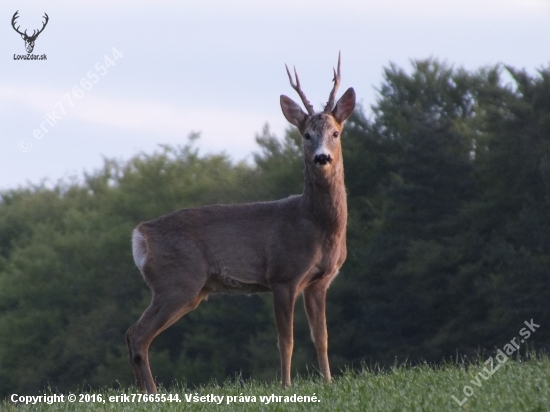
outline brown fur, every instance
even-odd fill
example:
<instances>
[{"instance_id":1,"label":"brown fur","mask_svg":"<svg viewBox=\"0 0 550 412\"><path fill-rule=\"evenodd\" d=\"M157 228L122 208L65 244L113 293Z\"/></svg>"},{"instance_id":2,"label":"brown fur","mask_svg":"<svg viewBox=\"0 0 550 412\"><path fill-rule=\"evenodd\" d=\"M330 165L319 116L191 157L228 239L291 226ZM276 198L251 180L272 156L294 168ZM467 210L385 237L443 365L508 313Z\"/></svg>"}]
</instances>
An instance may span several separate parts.
<instances>
[{"instance_id":1,"label":"brown fur","mask_svg":"<svg viewBox=\"0 0 550 412\"><path fill-rule=\"evenodd\" d=\"M339 135L342 131L343 123L353 110L356 98L352 88L347 90L332 112L309 115L304 113L297 104L285 96L281 96L281 104L285 117L310 139L303 138L305 177L303 194L276 201L235 205L219 205L180 210L151 221L142 223L134 230L133 241L134 258L146 282L153 292L152 302L138 321L126 333L131 362L139 389L156 394L156 388L148 363L148 348L153 338L195 307L211 293L246 293L273 292L281 363L282 386L290 385L290 363L293 346L293 318L295 299L302 293L319 361L320 371L326 383L331 380L327 354L327 335L325 313L325 298L328 287L346 258L346 233L347 209L342 155ZM331 162L321 166L316 160L318 154L330 155Z\"/></svg>"}]
</instances>

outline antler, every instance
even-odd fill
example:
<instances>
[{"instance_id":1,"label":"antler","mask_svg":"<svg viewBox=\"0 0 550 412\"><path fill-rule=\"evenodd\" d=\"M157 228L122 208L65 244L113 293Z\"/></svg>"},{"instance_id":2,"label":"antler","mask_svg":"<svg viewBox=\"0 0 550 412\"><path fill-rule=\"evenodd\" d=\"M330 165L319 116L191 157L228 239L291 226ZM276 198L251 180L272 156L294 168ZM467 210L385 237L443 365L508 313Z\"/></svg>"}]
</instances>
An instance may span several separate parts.
<instances>
[{"instance_id":1,"label":"antler","mask_svg":"<svg viewBox=\"0 0 550 412\"><path fill-rule=\"evenodd\" d=\"M34 32L37 30L33 30L33 35L31 37L35 38L36 37L43 31L47 24L49 20L47 13L43 13L46 15L42 17L46 18L45 19L45 23L44 21L43 26L36 34Z\"/></svg>"},{"instance_id":2,"label":"antler","mask_svg":"<svg viewBox=\"0 0 550 412\"><path fill-rule=\"evenodd\" d=\"M326 112L331 112L334 105L335 96L340 84L341 77L340 68L340 51L339 53L337 69L336 71L333 67L334 75L334 85L332 90L330 93L329 98L324 110Z\"/></svg>"},{"instance_id":3,"label":"antler","mask_svg":"<svg viewBox=\"0 0 550 412\"><path fill-rule=\"evenodd\" d=\"M315 114L313 107L306 97L304 93L301 89L298 75L295 67L294 66L294 71L296 80L296 84L294 83L290 72L286 64L285 65L286 69L290 82L291 85L296 91L299 95L309 115L311 115Z\"/></svg>"},{"instance_id":4,"label":"antler","mask_svg":"<svg viewBox=\"0 0 550 412\"><path fill-rule=\"evenodd\" d=\"M16 32L20 34L21 35L25 35L26 37L26 30L24 34L18 30L20 26L19 26L16 28L15 26L16 20L19 16L18 15L18 11L16 11L13 16L12 19L12 26Z\"/></svg>"},{"instance_id":5,"label":"antler","mask_svg":"<svg viewBox=\"0 0 550 412\"><path fill-rule=\"evenodd\" d=\"M27 35L27 30L24 32L19 31L19 25L16 29L16 26L15 28L16 20L19 16L18 15L18 11L16 11L12 18L12 26L16 32L23 36L24 36L29 39L33 39L35 38L43 31L47 24L49 20L49 17L46 12L44 17L45 19L45 23L44 21L43 26L38 32L35 30L33 30L33 34L30 36Z\"/></svg>"}]
</instances>

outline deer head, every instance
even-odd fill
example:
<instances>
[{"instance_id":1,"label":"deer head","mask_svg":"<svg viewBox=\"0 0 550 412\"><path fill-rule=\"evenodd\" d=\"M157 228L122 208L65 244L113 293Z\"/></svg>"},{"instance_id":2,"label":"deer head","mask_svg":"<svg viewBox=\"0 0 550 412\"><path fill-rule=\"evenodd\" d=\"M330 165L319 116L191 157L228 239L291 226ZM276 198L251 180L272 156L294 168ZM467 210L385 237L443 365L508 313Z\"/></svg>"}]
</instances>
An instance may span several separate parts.
<instances>
[{"instance_id":1,"label":"deer head","mask_svg":"<svg viewBox=\"0 0 550 412\"><path fill-rule=\"evenodd\" d=\"M16 28L15 26L16 20L19 16L18 15L18 10L13 16L12 21L12 26L17 33L19 33L25 42L25 46L28 53L32 53L36 39L40 33L44 30L49 20L48 14L44 13L45 23L44 21L43 26L39 31L33 30L33 35L29 36L27 34L27 30L24 32L19 31L19 26Z\"/></svg>"},{"instance_id":2,"label":"deer head","mask_svg":"<svg viewBox=\"0 0 550 412\"><path fill-rule=\"evenodd\" d=\"M302 135L304 158L307 167L313 167L317 170L329 171L336 165L341 164L341 151L340 136L345 121L351 114L355 106L356 97L353 88L349 88L342 96L334 106L335 96L340 83L340 54L337 69L334 69L334 85L324 110L316 114L313 107L302 91L296 69L294 69L296 82L294 82L287 66L287 72L291 85L297 92L307 110L307 115L300 106L287 96L281 95L280 102L284 116L290 123L297 127Z\"/></svg>"}]
</instances>

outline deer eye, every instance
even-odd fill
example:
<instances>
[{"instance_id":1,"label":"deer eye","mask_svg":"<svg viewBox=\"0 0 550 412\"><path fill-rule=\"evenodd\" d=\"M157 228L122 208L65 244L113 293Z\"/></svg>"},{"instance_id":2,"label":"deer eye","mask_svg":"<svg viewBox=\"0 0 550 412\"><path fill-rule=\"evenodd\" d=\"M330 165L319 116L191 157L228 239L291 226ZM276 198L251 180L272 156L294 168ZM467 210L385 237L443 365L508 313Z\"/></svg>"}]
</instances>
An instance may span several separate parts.
<instances>
[{"instance_id":1,"label":"deer eye","mask_svg":"<svg viewBox=\"0 0 550 412\"><path fill-rule=\"evenodd\" d=\"M304 135L304 137L306 140L310 140L311 136L307 131Z\"/></svg>"},{"instance_id":2,"label":"deer eye","mask_svg":"<svg viewBox=\"0 0 550 412\"><path fill-rule=\"evenodd\" d=\"M338 138L339 134L338 130L337 132L336 130L333 134L334 139L335 138Z\"/></svg>"}]
</instances>

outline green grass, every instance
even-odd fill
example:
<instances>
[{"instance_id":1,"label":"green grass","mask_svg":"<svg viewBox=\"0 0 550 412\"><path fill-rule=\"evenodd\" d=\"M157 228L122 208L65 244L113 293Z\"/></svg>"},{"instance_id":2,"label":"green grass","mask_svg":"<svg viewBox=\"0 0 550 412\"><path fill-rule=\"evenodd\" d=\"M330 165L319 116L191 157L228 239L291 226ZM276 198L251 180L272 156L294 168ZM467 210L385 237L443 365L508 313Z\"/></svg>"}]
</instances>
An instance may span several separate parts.
<instances>
[{"instance_id":1,"label":"green grass","mask_svg":"<svg viewBox=\"0 0 550 412\"><path fill-rule=\"evenodd\" d=\"M471 382L484 367L482 358L475 363L447 364L435 367L426 364L417 366L396 366L387 371L365 368L360 372L346 371L330 385L324 385L315 377L295 379L291 389L284 390L275 382L227 382L221 386L213 384L190 390L174 387L167 390L161 389L160 393L178 395L181 402L132 402L120 403L110 402L108 398L138 392L134 387L124 390L107 389L97 392L89 392L87 396L100 395L105 402L68 403L65 395L65 402L49 405L42 403L34 405L15 405L8 400L0 404L0 410L7 411L178 411L184 410L203 411L297 411L308 410L331 411L450 411L454 410L483 411L550 411L550 360L545 357L532 357L523 363L509 359L486 380L478 377L480 387ZM273 402L268 404L260 402L260 396L269 396L273 394L279 396L316 396L319 402ZM211 395L224 396L221 405L205 402L186 402L185 394L202 396ZM469 385L474 392L461 407L451 398L453 394L460 402L465 396L462 389ZM256 402L239 402L238 396L256 396ZM227 396L234 396L236 401L227 405ZM82 393L76 397L87 395Z\"/></svg>"}]
</instances>

